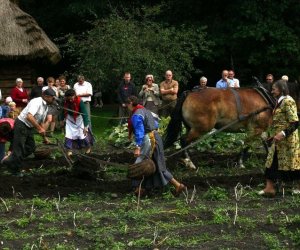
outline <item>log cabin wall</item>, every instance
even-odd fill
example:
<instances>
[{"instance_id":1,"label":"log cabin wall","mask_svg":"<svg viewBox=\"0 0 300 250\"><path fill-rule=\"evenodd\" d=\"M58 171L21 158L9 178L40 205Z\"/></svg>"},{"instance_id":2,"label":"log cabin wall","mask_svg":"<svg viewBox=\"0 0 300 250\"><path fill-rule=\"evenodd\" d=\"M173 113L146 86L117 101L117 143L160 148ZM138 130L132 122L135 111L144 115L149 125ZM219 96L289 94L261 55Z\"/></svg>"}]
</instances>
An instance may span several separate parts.
<instances>
[{"instance_id":1,"label":"log cabin wall","mask_svg":"<svg viewBox=\"0 0 300 250\"><path fill-rule=\"evenodd\" d=\"M2 99L3 99L8 96L10 96L10 92L13 87L15 87L16 83L16 78L22 78L24 88L30 93L31 90L35 83L35 70L29 64L21 63L13 62L15 63L9 62L2 63L4 62L0 63L0 87L2 95Z\"/></svg>"}]
</instances>

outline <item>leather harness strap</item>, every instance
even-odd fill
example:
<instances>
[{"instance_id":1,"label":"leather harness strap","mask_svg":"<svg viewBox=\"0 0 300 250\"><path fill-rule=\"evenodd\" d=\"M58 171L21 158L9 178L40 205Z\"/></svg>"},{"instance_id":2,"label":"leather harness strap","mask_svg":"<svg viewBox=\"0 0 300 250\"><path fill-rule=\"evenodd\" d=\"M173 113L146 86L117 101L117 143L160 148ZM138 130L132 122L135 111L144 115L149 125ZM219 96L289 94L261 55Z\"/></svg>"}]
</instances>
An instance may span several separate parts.
<instances>
[{"instance_id":1,"label":"leather harness strap","mask_svg":"<svg viewBox=\"0 0 300 250\"><path fill-rule=\"evenodd\" d=\"M258 88L254 88L261 96L266 102L268 104L273 108L275 107L276 103L276 99L271 95L270 94L266 89L259 87Z\"/></svg>"},{"instance_id":2,"label":"leather harness strap","mask_svg":"<svg viewBox=\"0 0 300 250\"><path fill-rule=\"evenodd\" d=\"M233 88L230 88L231 92L233 93L235 98L236 104L238 115L238 120L241 121L245 120L246 118L246 116L242 114L242 105L241 101L240 96L237 91Z\"/></svg>"}]
</instances>

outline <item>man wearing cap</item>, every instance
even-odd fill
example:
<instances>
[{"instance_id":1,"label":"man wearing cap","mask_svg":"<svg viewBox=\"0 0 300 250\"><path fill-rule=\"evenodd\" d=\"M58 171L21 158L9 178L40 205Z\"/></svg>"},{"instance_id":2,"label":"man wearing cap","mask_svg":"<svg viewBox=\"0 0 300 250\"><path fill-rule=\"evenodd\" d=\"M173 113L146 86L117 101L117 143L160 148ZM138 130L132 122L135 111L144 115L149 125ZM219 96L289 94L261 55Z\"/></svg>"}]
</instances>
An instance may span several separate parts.
<instances>
[{"instance_id":1,"label":"man wearing cap","mask_svg":"<svg viewBox=\"0 0 300 250\"><path fill-rule=\"evenodd\" d=\"M20 170L22 163L23 159L31 154L35 151L34 131L34 127L40 135L44 137L46 143L48 140L45 136L45 130L41 124L43 123L46 117L48 109L48 105L51 105L54 101L56 94L52 89L48 89L43 92L42 97L38 97L31 100L18 117L15 121L14 128L14 132L12 152L9 156L5 157L2 161L3 164L7 166L10 172L14 175L18 176L22 176Z\"/></svg>"}]
</instances>

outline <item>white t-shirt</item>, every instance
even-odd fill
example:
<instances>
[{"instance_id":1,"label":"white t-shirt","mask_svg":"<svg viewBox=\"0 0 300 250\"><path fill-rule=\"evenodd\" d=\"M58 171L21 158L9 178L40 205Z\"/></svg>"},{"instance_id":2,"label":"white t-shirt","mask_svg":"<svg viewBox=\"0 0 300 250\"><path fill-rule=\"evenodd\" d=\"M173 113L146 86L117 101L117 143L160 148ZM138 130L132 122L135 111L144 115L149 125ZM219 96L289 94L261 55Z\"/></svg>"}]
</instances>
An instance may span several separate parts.
<instances>
[{"instance_id":1,"label":"white t-shirt","mask_svg":"<svg viewBox=\"0 0 300 250\"><path fill-rule=\"evenodd\" d=\"M39 124L43 122L44 122L45 119L47 115L48 110L48 106L45 100L42 99L42 97L38 97L33 99L32 99L22 111L18 117L19 120L25 123L28 127L32 128L34 126L27 120L26 116L27 118L28 113L32 114L33 116Z\"/></svg>"},{"instance_id":2,"label":"white t-shirt","mask_svg":"<svg viewBox=\"0 0 300 250\"><path fill-rule=\"evenodd\" d=\"M78 82L76 83L75 84L73 88L75 91L77 96L81 95L82 94L90 94L91 96L86 97L81 97L81 100L84 102L88 102L86 101L90 102L91 101L91 97L93 95L93 92L91 83L90 83L86 81L84 81L83 84L79 84Z\"/></svg>"},{"instance_id":3,"label":"white t-shirt","mask_svg":"<svg viewBox=\"0 0 300 250\"><path fill-rule=\"evenodd\" d=\"M237 78L233 78L232 80L231 78L231 81L229 85L229 87L234 87L239 88L240 87L239 80Z\"/></svg>"}]
</instances>

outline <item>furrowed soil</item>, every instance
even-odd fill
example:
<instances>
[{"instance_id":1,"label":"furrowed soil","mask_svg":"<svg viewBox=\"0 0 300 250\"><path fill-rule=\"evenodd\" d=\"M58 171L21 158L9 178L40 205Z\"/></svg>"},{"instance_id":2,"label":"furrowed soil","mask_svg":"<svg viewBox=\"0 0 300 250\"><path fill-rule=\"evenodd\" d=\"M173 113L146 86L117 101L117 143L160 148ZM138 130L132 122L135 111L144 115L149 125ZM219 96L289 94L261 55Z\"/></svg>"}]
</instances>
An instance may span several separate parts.
<instances>
[{"instance_id":1,"label":"furrowed soil","mask_svg":"<svg viewBox=\"0 0 300 250\"><path fill-rule=\"evenodd\" d=\"M2 167L0 173L0 249L200 249L300 249L300 197L291 194L291 183L279 186L275 198L259 197L256 192L263 188L264 182L263 172L264 154L251 155L245 166L251 166L244 169L237 168L237 156L232 154L198 153L192 151L192 159L199 169L195 171L187 170L181 165L178 156L167 160L168 167L174 176L188 187L187 191L175 198L171 195L172 188L168 186L162 190L155 190L140 199L132 194L130 181L126 177L126 166L134 161L132 154L113 149L108 152L99 154L99 159L124 164L118 167L102 164L97 172L72 169L61 155L40 160L36 159L27 159L24 163L25 176L21 178L12 176Z\"/></svg>"}]
</instances>

